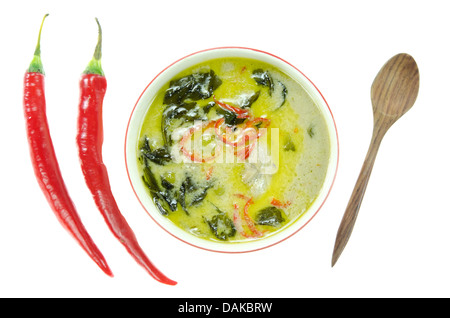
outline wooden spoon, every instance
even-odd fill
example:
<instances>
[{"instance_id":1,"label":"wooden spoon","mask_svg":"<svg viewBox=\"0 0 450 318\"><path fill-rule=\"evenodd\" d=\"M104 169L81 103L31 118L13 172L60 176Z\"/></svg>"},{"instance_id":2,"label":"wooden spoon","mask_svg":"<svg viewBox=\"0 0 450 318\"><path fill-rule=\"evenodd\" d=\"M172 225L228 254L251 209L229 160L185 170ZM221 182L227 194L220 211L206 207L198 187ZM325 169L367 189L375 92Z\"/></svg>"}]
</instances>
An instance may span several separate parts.
<instances>
[{"instance_id":1,"label":"wooden spoon","mask_svg":"<svg viewBox=\"0 0 450 318\"><path fill-rule=\"evenodd\" d=\"M373 109L374 123L372 138L366 157L344 215L337 233L332 259L332 266L334 266L348 241L355 223L370 176L380 144L385 134L394 123L413 106L417 97L419 88L419 73L417 65L414 59L409 54L398 54L390 59L381 69L377 75L371 87L371 97Z\"/></svg>"}]
</instances>

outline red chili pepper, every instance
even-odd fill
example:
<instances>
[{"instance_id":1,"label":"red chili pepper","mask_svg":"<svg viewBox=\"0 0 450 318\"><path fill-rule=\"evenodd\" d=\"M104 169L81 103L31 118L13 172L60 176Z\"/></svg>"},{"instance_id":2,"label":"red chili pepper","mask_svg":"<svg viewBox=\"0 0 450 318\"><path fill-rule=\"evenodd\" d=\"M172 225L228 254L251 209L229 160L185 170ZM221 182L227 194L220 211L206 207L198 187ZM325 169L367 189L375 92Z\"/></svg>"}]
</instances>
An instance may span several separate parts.
<instances>
[{"instance_id":1,"label":"red chili pepper","mask_svg":"<svg viewBox=\"0 0 450 318\"><path fill-rule=\"evenodd\" d=\"M281 207L286 208L291 205L291 202L290 201L286 201L286 203L283 203L279 200L275 198L273 198L271 202L271 206L272 205L276 207Z\"/></svg>"},{"instance_id":2,"label":"red chili pepper","mask_svg":"<svg viewBox=\"0 0 450 318\"><path fill-rule=\"evenodd\" d=\"M103 162L102 157L102 147L103 137L102 116L103 102L107 86L107 82L101 66L101 44L102 36L100 24L96 18L99 30L98 42L95 51L94 55L80 79L80 96L77 139L77 143L82 170L88 187L92 194L95 202L99 210L103 216L109 228L114 235L124 246L137 262L147 270L150 275L160 282L175 286L176 282L168 278L158 270L145 254L139 245L134 233L119 209L112 193L106 167Z\"/></svg>"},{"instance_id":3,"label":"red chili pepper","mask_svg":"<svg viewBox=\"0 0 450 318\"><path fill-rule=\"evenodd\" d=\"M40 41L42 26L47 15L45 15L40 28L38 41L33 59L24 77L24 112L26 123L26 127L31 159L37 180L49 204L60 222L66 230L70 233L86 252L108 276L114 276L113 275L102 254L97 247L83 225L72 201L69 195L59 167L49 129L46 112L45 88L44 81L45 77L40 55Z\"/></svg>"},{"instance_id":4,"label":"red chili pepper","mask_svg":"<svg viewBox=\"0 0 450 318\"><path fill-rule=\"evenodd\" d=\"M206 180L210 180L212 176L214 168L214 166L213 166L209 168L206 174Z\"/></svg>"},{"instance_id":5,"label":"red chili pepper","mask_svg":"<svg viewBox=\"0 0 450 318\"><path fill-rule=\"evenodd\" d=\"M247 234L244 230L242 226L242 221L240 217L239 211L239 208L237 204L234 204L233 222L237 230L243 237L248 238L252 237L251 235Z\"/></svg>"},{"instance_id":6,"label":"red chili pepper","mask_svg":"<svg viewBox=\"0 0 450 318\"><path fill-rule=\"evenodd\" d=\"M232 128L224 124L225 119L223 117L216 121L215 127L215 131L216 135L220 138L222 142L234 147L238 147L250 142L251 141L258 138L258 134L254 129L247 126L243 129L238 128L239 130L238 134L232 134ZM231 135L237 136L233 141ZM226 126L223 130L222 126ZM222 133L222 130L226 131Z\"/></svg>"},{"instance_id":7,"label":"red chili pepper","mask_svg":"<svg viewBox=\"0 0 450 318\"><path fill-rule=\"evenodd\" d=\"M214 154L206 157L202 156L202 153L198 154L195 152L195 148L193 151L189 151L185 146L186 143L196 131L200 130L206 130L215 126L215 121L210 121L208 122L203 122L196 126L189 128L180 141L181 149L180 147L181 152L193 162L204 163L209 162L213 160L221 153L219 148L217 148Z\"/></svg>"},{"instance_id":8,"label":"red chili pepper","mask_svg":"<svg viewBox=\"0 0 450 318\"><path fill-rule=\"evenodd\" d=\"M253 203L253 201L251 197L247 202L244 207L244 218L248 226L253 233L258 237L259 237L263 235L263 233L256 229L255 225L253 221L250 217L248 213L248 209L251 203L252 205Z\"/></svg>"},{"instance_id":9,"label":"red chili pepper","mask_svg":"<svg viewBox=\"0 0 450 318\"><path fill-rule=\"evenodd\" d=\"M250 141L255 139L259 139L265 132L265 130L261 130L260 128L265 128L269 126L270 124L270 119L265 118L261 117L259 117L247 121L246 125L246 129L253 129L253 127L257 128L258 130L256 136L255 134L249 135L254 137L251 139L247 138L243 139L247 142L244 148L239 149L235 151L235 155L240 157L242 160L246 160L254 149L256 145L256 141L249 143L246 141ZM260 123L262 126L257 127Z\"/></svg>"},{"instance_id":10,"label":"red chili pepper","mask_svg":"<svg viewBox=\"0 0 450 318\"><path fill-rule=\"evenodd\" d=\"M244 219L246 222L248 227L254 235L252 236L247 236L250 237L260 237L264 234L263 233L257 229L253 221L249 215L248 213L248 209L251 204L253 204L253 199L252 197L248 197L242 194L238 193L233 195L235 195L235 196L245 200L247 201L243 209ZM235 211L237 207L237 205L236 204L235 207ZM236 215L235 220L237 217Z\"/></svg>"},{"instance_id":11,"label":"red chili pepper","mask_svg":"<svg viewBox=\"0 0 450 318\"><path fill-rule=\"evenodd\" d=\"M248 158L255 147L256 143L254 141L262 136L266 131L259 128L267 128L270 124L270 119L265 118L261 117L249 119L242 125L244 127L238 127L238 133L233 133L231 127L224 125L225 119L222 117L216 121L215 128L216 135L218 136L223 143L233 146L235 149L234 154L244 160ZM236 138L232 139L231 135L232 136L236 136ZM237 148L242 146L245 147L239 149ZM225 132L221 131L225 130Z\"/></svg>"},{"instance_id":12,"label":"red chili pepper","mask_svg":"<svg viewBox=\"0 0 450 318\"><path fill-rule=\"evenodd\" d=\"M245 145L244 147L234 149L234 155L242 160L244 160L248 159L248 158L256 145L256 142L253 142L253 143Z\"/></svg>"},{"instance_id":13,"label":"red chili pepper","mask_svg":"<svg viewBox=\"0 0 450 318\"><path fill-rule=\"evenodd\" d=\"M217 100L214 95L213 97L214 101L221 107L234 113L237 114L237 118L249 118L248 111L222 102Z\"/></svg>"},{"instance_id":14,"label":"red chili pepper","mask_svg":"<svg viewBox=\"0 0 450 318\"><path fill-rule=\"evenodd\" d=\"M251 198L242 194L238 193L234 194L234 196L235 196L242 199L247 201L250 200L251 200Z\"/></svg>"}]
</instances>

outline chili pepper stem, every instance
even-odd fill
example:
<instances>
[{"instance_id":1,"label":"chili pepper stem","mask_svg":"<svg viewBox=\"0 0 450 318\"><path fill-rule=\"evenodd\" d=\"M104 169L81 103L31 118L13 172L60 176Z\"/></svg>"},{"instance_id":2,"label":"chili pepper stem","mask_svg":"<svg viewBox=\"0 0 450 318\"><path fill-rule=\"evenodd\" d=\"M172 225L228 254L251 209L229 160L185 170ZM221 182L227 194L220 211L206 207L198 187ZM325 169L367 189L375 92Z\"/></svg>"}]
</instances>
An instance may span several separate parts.
<instances>
[{"instance_id":1,"label":"chili pepper stem","mask_svg":"<svg viewBox=\"0 0 450 318\"><path fill-rule=\"evenodd\" d=\"M41 23L40 29L39 32L38 39L33 58L27 71L28 72L36 72L41 74L45 74L44 71L40 53L41 53L40 49L40 45L41 33L42 29L45 19L49 14L45 14L45 15Z\"/></svg>"},{"instance_id":2,"label":"chili pepper stem","mask_svg":"<svg viewBox=\"0 0 450 318\"><path fill-rule=\"evenodd\" d=\"M104 73L101 65L102 49L102 31L101 26L97 18L95 18L98 26L98 39L97 44L95 48L94 54L83 73L86 74L96 74L104 77Z\"/></svg>"}]
</instances>

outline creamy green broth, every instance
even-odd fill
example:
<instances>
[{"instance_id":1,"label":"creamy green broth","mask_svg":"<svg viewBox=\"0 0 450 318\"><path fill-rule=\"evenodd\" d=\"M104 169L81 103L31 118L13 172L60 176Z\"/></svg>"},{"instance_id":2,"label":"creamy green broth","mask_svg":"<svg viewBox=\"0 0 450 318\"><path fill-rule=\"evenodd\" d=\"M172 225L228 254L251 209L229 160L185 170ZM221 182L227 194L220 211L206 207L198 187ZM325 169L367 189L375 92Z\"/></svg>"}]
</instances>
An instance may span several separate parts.
<instances>
[{"instance_id":1,"label":"creamy green broth","mask_svg":"<svg viewBox=\"0 0 450 318\"><path fill-rule=\"evenodd\" d=\"M213 241L232 242L260 239L279 231L296 221L305 213L317 197L322 187L327 170L330 153L330 140L325 120L320 110L302 86L297 82L269 64L245 58L227 58L211 60L194 66L180 73L160 90L151 104L142 124L139 136L138 163L141 170L143 183L148 187L148 193L161 213L182 229L198 237Z\"/></svg>"}]
</instances>

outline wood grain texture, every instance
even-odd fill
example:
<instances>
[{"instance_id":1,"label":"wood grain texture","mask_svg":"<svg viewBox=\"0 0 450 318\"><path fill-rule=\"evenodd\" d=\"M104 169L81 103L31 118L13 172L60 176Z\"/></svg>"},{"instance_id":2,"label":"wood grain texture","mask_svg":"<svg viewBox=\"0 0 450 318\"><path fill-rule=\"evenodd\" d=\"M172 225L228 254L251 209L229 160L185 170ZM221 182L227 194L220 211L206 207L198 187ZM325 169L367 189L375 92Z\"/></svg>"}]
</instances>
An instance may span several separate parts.
<instances>
[{"instance_id":1,"label":"wood grain texture","mask_svg":"<svg viewBox=\"0 0 450 318\"><path fill-rule=\"evenodd\" d=\"M367 186L381 142L389 128L413 106L417 98L419 87L419 73L417 65L415 61L410 55L402 53L394 56L383 66L377 75L372 85L371 94L374 122L372 137L367 154L346 209L336 236L332 259L332 267L336 264L350 237L358 215Z\"/></svg>"}]
</instances>

